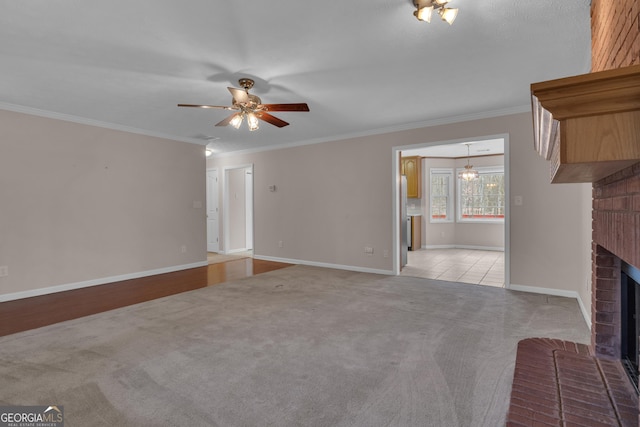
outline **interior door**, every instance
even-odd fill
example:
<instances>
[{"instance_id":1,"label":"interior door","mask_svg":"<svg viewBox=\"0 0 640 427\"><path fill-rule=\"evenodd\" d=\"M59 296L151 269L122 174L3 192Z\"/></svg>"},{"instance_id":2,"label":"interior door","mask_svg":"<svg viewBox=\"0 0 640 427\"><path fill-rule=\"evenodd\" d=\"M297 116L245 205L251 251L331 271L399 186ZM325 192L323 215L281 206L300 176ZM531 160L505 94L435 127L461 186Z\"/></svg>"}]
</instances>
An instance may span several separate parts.
<instances>
[{"instance_id":1,"label":"interior door","mask_svg":"<svg viewBox=\"0 0 640 427\"><path fill-rule=\"evenodd\" d=\"M207 172L206 184L207 198L207 252L219 252L219 218L218 177L218 173L217 169L208 169Z\"/></svg>"}]
</instances>

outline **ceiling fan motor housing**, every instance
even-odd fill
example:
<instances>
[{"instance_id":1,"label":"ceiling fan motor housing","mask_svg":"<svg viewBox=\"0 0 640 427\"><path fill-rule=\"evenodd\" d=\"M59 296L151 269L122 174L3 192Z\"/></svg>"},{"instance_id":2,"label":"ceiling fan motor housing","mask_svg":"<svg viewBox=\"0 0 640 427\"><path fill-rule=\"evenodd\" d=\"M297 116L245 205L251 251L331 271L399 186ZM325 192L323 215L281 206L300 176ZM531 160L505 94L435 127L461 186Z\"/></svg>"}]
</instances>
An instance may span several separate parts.
<instances>
[{"instance_id":1,"label":"ceiling fan motor housing","mask_svg":"<svg viewBox=\"0 0 640 427\"><path fill-rule=\"evenodd\" d=\"M247 78L242 78L238 80L240 86L246 90L247 90L251 89L254 85L254 80Z\"/></svg>"}]
</instances>

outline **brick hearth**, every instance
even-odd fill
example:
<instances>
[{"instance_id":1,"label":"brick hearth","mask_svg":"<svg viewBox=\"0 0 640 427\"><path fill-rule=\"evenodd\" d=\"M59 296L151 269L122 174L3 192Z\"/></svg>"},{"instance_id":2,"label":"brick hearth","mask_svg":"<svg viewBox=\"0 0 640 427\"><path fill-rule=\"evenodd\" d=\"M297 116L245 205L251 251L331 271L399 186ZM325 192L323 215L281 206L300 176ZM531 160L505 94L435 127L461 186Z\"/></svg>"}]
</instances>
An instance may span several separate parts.
<instances>
[{"instance_id":1,"label":"brick hearth","mask_svg":"<svg viewBox=\"0 0 640 427\"><path fill-rule=\"evenodd\" d=\"M595 358L587 345L545 338L531 338L519 342L510 405L506 426L511 427L534 426L592 427L638 427L638 399L627 378L619 361Z\"/></svg>"}]
</instances>

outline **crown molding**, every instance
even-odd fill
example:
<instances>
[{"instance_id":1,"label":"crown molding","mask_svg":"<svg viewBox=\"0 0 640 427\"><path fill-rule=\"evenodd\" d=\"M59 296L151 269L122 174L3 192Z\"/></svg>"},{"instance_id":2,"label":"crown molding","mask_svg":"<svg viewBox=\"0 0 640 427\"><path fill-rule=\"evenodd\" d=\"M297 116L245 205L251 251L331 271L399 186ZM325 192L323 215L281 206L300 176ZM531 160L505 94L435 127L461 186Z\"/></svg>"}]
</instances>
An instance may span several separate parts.
<instances>
[{"instance_id":1,"label":"crown molding","mask_svg":"<svg viewBox=\"0 0 640 427\"><path fill-rule=\"evenodd\" d=\"M219 153L214 153L209 158L216 158L276 150L356 138L422 128L463 122L529 112L531 111L531 104L514 107L477 113L440 118L385 127L372 129L366 131L341 134L323 138L318 138L294 142ZM186 137L182 137L125 126L77 116L13 104L0 102L0 109L42 117L125 132L160 138L206 146L209 141Z\"/></svg>"},{"instance_id":2,"label":"crown molding","mask_svg":"<svg viewBox=\"0 0 640 427\"><path fill-rule=\"evenodd\" d=\"M87 118L61 113L13 104L0 102L0 109L20 113L32 115L46 118L65 121L74 123L120 131L152 137L167 139L175 141L185 142L200 145L205 145L209 142L192 138L180 137L159 132L155 132L122 125L115 124Z\"/></svg>"},{"instance_id":3,"label":"crown molding","mask_svg":"<svg viewBox=\"0 0 640 427\"><path fill-rule=\"evenodd\" d=\"M275 145L220 153L215 153L209 158L219 158L238 155L242 155L255 153L322 143L390 133L409 130L470 121L498 117L515 114L531 112L531 105L521 105L521 106L464 115L454 116L429 120L373 129L366 131L349 133L328 137Z\"/></svg>"}]
</instances>

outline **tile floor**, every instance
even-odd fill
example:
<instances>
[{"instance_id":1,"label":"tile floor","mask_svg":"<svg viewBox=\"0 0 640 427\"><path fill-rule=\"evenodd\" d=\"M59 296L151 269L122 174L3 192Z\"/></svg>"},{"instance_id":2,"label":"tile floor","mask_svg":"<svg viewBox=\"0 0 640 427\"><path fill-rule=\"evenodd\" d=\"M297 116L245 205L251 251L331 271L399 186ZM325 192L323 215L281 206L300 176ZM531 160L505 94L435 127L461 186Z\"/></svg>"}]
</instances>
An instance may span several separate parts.
<instances>
[{"instance_id":1,"label":"tile floor","mask_svg":"<svg viewBox=\"0 0 640 427\"><path fill-rule=\"evenodd\" d=\"M408 263L401 271L401 276L407 276L483 285L498 287L504 287L504 252L464 249L423 249L408 252Z\"/></svg>"}]
</instances>

